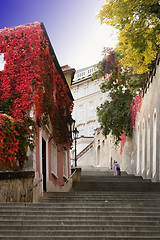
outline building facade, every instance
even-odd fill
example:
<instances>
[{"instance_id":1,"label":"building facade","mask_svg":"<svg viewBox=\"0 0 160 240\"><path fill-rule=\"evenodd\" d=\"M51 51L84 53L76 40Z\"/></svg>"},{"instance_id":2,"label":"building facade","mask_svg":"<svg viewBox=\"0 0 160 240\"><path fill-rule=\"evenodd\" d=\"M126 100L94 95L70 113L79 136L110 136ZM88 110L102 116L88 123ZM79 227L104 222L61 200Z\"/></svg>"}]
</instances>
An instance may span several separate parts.
<instances>
[{"instance_id":1,"label":"building facade","mask_svg":"<svg viewBox=\"0 0 160 240\"><path fill-rule=\"evenodd\" d=\"M78 129L79 133L79 136L77 142L77 153L79 153L92 142L94 138L94 134L95 130L99 127L99 125L97 117L96 108L102 104L108 97L108 93L102 93L100 89L100 84L102 83L103 79L103 78L93 80L92 77L93 74L96 70L96 65L92 65L92 66L81 69L76 71L71 88L71 91L74 98L74 102L73 117L76 121L76 125ZM74 150L73 148L72 155L72 159L74 159Z\"/></svg>"},{"instance_id":2,"label":"building facade","mask_svg":"<svg viewBox=\"0 0 160 240\"><path fill-rule=\"evenodd\" d=\"M149 79L147 83L146 87L143 92L139 97L141 103L136 115L132 138L128 138L124 144L122 153L120 153L120 146L115 147L112 140L113 140L111 136L107 136L107 139L103 137L101 130L96 132L94 140L90 146L80 154L77 156L80 166L108 167L111 168L111 164L116 159L120 165L122 171L126 171L127 173L141 176L145 179L150 179L155 182L159 182L160 180L160 117L160 105L159 107L160 99L159 89L160 85L160 54L158 54L156 63Z\"/></svg>"}]
</instances>

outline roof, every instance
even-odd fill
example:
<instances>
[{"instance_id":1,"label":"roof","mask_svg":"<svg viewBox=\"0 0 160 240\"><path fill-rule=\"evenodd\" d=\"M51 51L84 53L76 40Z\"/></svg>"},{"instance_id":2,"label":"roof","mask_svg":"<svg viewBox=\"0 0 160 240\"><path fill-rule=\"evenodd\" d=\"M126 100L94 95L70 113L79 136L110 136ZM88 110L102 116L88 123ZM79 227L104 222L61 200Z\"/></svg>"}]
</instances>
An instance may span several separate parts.
<instances>
[{"instance_id":1,"label":"roof","mask_svg":"<svg viewBox=\"0 0 160 240\"><path fill-rule=\"evenodd\" d=\"M61 66L61 68L64 73L68 73L71 74L71 84L72 84L74 76L74 75L76 71L75 69L70 67L71 66L65 65L63 66Z\"/></svg>"}]
</instances>

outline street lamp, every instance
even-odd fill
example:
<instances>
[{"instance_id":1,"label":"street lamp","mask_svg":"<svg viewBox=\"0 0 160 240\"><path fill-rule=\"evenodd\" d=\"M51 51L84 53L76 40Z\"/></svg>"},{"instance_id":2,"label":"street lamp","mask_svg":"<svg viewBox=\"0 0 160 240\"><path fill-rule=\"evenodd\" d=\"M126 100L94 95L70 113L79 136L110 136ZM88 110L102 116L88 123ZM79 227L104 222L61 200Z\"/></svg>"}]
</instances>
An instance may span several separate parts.
<instances>
[{"instance_id":1,"label":"street lamp","mask_svg":"<svg viewBox=\"0 0 160 240\"><path fill-rule=\"evenodd\" d=\"M75 127L75 121L72 117L72 115L70 115L70 116L67 123L68 125L68 129L70 133L70 139L76 140L75 141L75 167L77 167L77 162L76 157L77 153L76 149L77 150L76 146L77 144L77 140L79 132L77 129L77 127ZM73 135L73 139L72 137Z\"/></svg>"},{"instance_id":2,"label":"street lamp","mask_svg":"<svg viewBox=\"0 0 160 240\"><path fill-rule=\"evenodd\" d=\"M70 135L70 139L72 139L72 134L75 128L75 121L72 117L72 116L71 114L67 122L68 128Z\"/></svg>"},{"instance_id":3,"label":"street lamp","mask_svg":"<svg viewBox=\"0 0 160 240\"><path fill-rule=\"evenodd\" d=\"M77 140L79 132L76 127L73 131L74 138L75 142L75 167L77 167L77 161L76 157L77 153L76 150Z\"/></svg>"}]
</instances>

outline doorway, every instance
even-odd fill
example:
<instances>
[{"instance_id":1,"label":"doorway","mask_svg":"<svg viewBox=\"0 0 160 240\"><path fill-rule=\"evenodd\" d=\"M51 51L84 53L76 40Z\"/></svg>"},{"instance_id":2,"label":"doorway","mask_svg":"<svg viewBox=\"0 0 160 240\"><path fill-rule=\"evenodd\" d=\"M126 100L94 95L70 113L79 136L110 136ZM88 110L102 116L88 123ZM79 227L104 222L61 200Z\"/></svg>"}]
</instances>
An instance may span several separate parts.
<instances>
[{"instance_id":1,"label":"doorway","mask_svg":"<svg viewBox=\"0 0 160 240\"><path fill-rule=\"evenodd\" d=\"M100 164L100 144L97 148L97 168Z\"/></svg>"},{"instance_id":2,"label":"doorway","mask_svg":"<svg viewBox=\"0 0 160 240\"><path fill-rule=\"evenodd\" d=\"M47 192L46 191L46 142L42 137L42 168L43 182L43 191Z\"/></svg>"}]
</instances>

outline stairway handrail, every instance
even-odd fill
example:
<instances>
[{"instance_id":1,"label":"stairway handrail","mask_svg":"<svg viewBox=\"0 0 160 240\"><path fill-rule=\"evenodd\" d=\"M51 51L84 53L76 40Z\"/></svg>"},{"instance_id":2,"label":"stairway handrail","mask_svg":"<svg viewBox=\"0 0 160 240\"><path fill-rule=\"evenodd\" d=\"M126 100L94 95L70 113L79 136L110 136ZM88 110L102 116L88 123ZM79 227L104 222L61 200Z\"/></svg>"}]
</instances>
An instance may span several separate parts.
<instances>
[{"instance_id":1,"label":"stairway handrail","mask_svg":"<svg viewBox=\"0 0 160 240\"><path fill-rule=\"evenodd\" d=\"M77 171L77 167L72 174L70 176L62 185L63 187L68 181L69 183L69 181Z\"/></svg>"},{"instance_id":2,"label":"stairway handrail","mask_svg":"<svg viewBox=\"0 0 160 240\"><path fill-rule=\"evenodd\" d=\"M82 156L89 150L90 150L93 145L94 141L93 141L87 145L82 151L78 153L77 158L77 162L78 160L81 156Z\"/></svg>"},{"instance_id":3,"label":"stairway handrail","mask_svg":"<svg viewBox=\"0 0 160 240\"><path fill-rule=\"evenodd\" d=\"M35 188L40 184L38 183L42 182L42 179L39 180L39 181L28 190L28 192L32 192L34 188ZM21 194L21 199L22 197L25 198L26 196L26 192L25 194Z\"/></svg>"}]
</instances>

